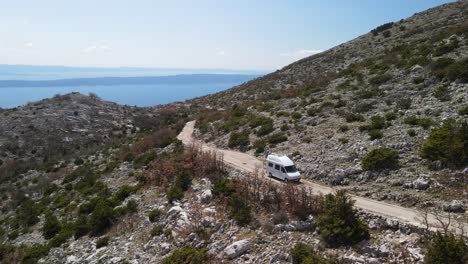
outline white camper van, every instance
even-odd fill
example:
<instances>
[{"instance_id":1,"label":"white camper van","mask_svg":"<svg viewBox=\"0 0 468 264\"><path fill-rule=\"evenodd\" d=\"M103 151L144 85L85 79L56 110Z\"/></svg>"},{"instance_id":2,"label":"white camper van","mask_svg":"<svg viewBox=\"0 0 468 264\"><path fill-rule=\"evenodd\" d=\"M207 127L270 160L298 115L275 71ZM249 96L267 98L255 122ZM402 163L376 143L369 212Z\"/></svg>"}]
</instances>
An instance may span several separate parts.
<instances>
[{"instance_id":1,"label":"white camper van","mask_svg":"<svg viewBox=\"0 0 468 264\"><path fill-rule=\"evenodd\" d=\"M265 167L266 167L266 171L270 177L274 177L284 181L295 181L300 182L300 173L296 168L292 160L288 158L288 157L284 155L271 154L267 156Z\"/></svg>"}]
</instances>

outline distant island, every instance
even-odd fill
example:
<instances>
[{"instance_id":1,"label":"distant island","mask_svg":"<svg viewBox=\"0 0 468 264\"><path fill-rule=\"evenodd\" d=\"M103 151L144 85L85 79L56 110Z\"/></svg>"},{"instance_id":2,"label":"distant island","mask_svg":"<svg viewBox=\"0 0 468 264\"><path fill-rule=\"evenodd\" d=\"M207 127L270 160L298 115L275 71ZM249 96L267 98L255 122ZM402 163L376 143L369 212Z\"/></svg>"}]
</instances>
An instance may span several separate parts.
<instances>
[{"instance_id":1,"label":"distant island","mask_svg":"<svg viewBox=\"0 0 468 264\"><path fill-rule=\"evenodd\" d=\"M185 75L161 76L133 77L108 77L86 78L76 78L52 80L0 80L0 88L11 87L62 87L66 86L70 87L83 86L103 86L126 85L142 85L165 84L184 84L210 82L210 83L223 82L237 82L241 83L247 80L251 80L260 76L258 75L232 74L183 74Z\"/></svg>"}]
</instances>

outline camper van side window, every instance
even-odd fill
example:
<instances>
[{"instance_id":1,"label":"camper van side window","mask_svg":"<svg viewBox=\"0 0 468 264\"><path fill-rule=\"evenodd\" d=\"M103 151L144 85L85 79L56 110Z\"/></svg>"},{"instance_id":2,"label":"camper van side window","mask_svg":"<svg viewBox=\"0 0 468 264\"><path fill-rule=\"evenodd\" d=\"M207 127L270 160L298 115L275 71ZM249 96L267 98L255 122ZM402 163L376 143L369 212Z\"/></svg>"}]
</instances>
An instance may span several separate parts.
<instances>
[{"instance_id":1,"label":"camper van side window","mask_svg":"<svg viewBox=\"0 0 468 264\"><path fill-rule=\"evenodd\" d=\"M286 173L285 169L283 168L285 167L281 167L281 171L284 173Z\"/></svg>"},{"instance_id":2,"label":"camper van side window","mask_svg":"<svg viewBox=\"0 0 468 264\"><path fill-rule=\"evenodd\" d=\"M270 163L269 161L268 165L269 167L273 167L273 163Z\"/></svg>"},{"instance_id":3,"label":"camper van side window","mask_svg":"<svg viewBox=\"0 0 468 264\"><path fill-rule=\"evenodd\" d=\"M280 170L280 166L277 164L275 164L275 168L276 170Z\"/></svg>"}]
</instances>

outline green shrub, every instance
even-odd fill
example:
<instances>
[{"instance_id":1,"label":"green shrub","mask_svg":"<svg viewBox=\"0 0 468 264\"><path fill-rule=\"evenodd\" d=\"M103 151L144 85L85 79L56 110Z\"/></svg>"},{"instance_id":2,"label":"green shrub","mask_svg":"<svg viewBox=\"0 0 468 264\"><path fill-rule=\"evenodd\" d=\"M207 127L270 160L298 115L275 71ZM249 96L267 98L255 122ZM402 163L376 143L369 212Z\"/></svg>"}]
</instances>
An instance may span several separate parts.
<instances>
[{"instance_id":1,"label":"green shrub","mask_svg":"<svg viewBox=\"0 0 468 264\"><path fill-rule=\"evenodd\" d=\"M148 213L148 217L150 221L150 222L154 222L158 220L161 214L161 211L159 209L155 209L153 210Z\"/></svg>"},{"instance_id":2,"label":"green shrub","mask_svg":"<svg viewBox=\"0 0 468 264\"><path fill-rule=\"evenodd\" d=\"M439 160L446 166L453 168L463 167L468 164L468 122L457 122L453 120L448 120L440 127L433 129L428 137L421 147L420 154L423 158L433 161Z\"/></svg>"},{"instance_id":3,"label":"green shrub","mask_svg":"<svg viewBox=\"0 0 468 264\"><path fill-rule=\"evenodd\" d=\"M184 193L180 186L174 184L167 190L166 194L168 201L171 203L176 200L180 200L184 197Z\"/></svg>"},{"instance_id":4,"label":"green shrub","mask_svg":"<svg viewBox=\"0 0 468 264\"><path fill-rule=\"evenodd\" d=\"M67 223L64 223L60 232L51 239L49 241L47 245L51 248L58 247L60 246L73 236L74 230L73 230L71 225Z\"/></svg>"},{"instance_id":5,"label":"green shrub","mask_svg":"<svg viewBox=\"0 0 468 264\"><path fill-rule=\"evenodd\" d=\"M363 158L362 167L365 171L371 170L375 170L392 169L398 167L398 161L399 155L397 150L386 148L379 148L371 151Z\"/></svg>"},{"instance_id":6,"label":"green shrub","mask_svg":"<svg viewBox=\"0 0 468 264\"><path fill-rule=\"evenodd\" d=\"M7 236L9 240L15 240L19 235L18 231L15 230L15 231L10 232Z\"/></svg>"},{"instance_id":7,"label":"green shrub","mask_svg":"<svg viewBox=\"0 0 468 264\"><path fill-rule=\"evenodd\" d=\"M449 58L439 58L431 63L430 67L433 72L438 72L446 69L446 68L456 62L454 61L456 60Z\"/></svg>"},{"instance_id":8,"label":"green shrub","mask_svg":"<svg viewBox=\"0 0 468 264\"><path fill-rule=\"evenodd\" d=\"M180 186L180 187L183 191L187 191L190 187L192 184L192 171L186 169L181 171L177 174L176 181L176 185Z\"/></svg>"},{"instance_id":9,"label":"green shrub","mask_svg":"<svg viewBox=\"0 0 468 264\"><path fill-rule=\"evenodd\" d=\"M315 264L333 264L337 263L335 259L329 259L322 257L317 254L313 252L312 248L303 243L299 242L298 241L291 249L291 253L292 263L295 264L308 264L306 263Z\"/></svg>"},{"instance_id":10,"label":"green shrub","mask_svg":"<svg viewBox=\"0 0 468 264\"><path fill-rule=\"evenodd\" d=\"M300 119L302 116L302 114L298 112L293 112L291 115L292 118L298 120L296 119Z\"/></svg>"},{"instance_id":11,"label":"green shrub","mask_svg":"<svg viewBox=\"0 0 468 264\"><path fill-rule=\"evenodd\" d=\"M101 248L107 246L109 243L109 237L105 236L100 238L96 241L96 248Z\"/></svg>"},{"instance_id":12,"label":"green shrub","mask_svg":"<svg viewBox=\"0 0 468 264\"><path fill-rule=\"evenodd\" d=\"M417 125L418 122L418 118L415 116L410 116L404 119L404 123L410 125Z\"/></svg>"},{"instance_id":13,"label":"green shrub","mask_svg":"<svg viewBox=\"0 0 468 264\"><path fill-rule=\"evenodd\" d=\"M347 113L345 116L346 121L349 122L363 122L365 119L363 115L354 113Z\"/></svg>"},{"instance_id":14,"label":"green shrub","mask_svg":"<svg viewBox=\"0 0 468 264\"><path fill-rule=\"evenodd\" d=\"M315 116L322 111L321 110L320 108L309 108L307 111L307 113L308 115L313 117L314 116Z\"/></svg>"},{"instance_id":15,"label":"green shrub","mask_svg":"<svg viewBox=\"0 0 468 264\"><path fill-rule=\"evenodd\" d=\"M55 215L48 213L45 217L45 221L42 229L42 233L45 239L50 239L60 232L61 228L61 224Z\"/></svg>"},{"instance_id":16,"label":"green shrub","mask_svg":"<svg viewBox=\"0 0 468 264\"><path fill-rule=\"evenodd\" d=\"M227 178L226 177L222 177L222 178L217 179L214 183L212 187L212 191L214 195L223 195L227 197L234 193L235 193L235 187L234 187L232 182Z\"/></svg>"},{"instance_id":17,"label":"green shrub","mask_svg":"<svg viewBox=\"0 0 468 264\"><path fill-rule=\"evenodd\" d=\"M253 146L256 150L255 149L255 154L259 154L264 153L265 149L266 143L265 139L259 139L255 141Z\"/></svg>"},{"instance_id":18,"label":"green shrub","mask_svg":"<svg viewBox=\"0 0 468 264\"><path fill-rule=\"evenodd\" d=\"M454 50L458 48L459 46L459 42L457 41L453 41L450 43L446 44L436 47L436 49L434 51L433 55L437 57L441 56Z\"/></svg>"},{"instance_id":19,"label":"green shrub","mask_svg":"<svg viewBox=\"0 0 468 264\"><path fill-rule=\"evenodd\" d=\"M155 226L151 229L150 234L152 237L162 235L163 233L163 227L161 225L157 225Z\"/></svg>"},{"instance_id":20,"label":"green shrub","mask_svg":"<svg viewBox=\"0 0 468 264\"><path fill-rule=\"evenodd\" d=\"M459 110L459 115L464 116L468 116L468 106L465 107Z\"/></svg>"},{"instance_id":21,"label":"green shrub","mask_svg":"<svg viewBox=\"0 0 468 264\"><path fill-rule=\"evenodd\" d=\"M390 23L386 23L379 26L372 30L370 31L372 32L374 36L377 36L379 32L382 32L392 28L394 24L394 22L388 22Z\"/></svg>"},{"instance_id":22,"label":"green shrub","mask_svg":"<svg viewBox=\"0 0 468 264\"><path fill-rule=\"evenodd\" d=\"M411 98L402 98L397 101L397 106L400 110L401 109L407 110L411 108L412 100Z\"/></svg>"},{"instance_id":23,"label":"green shrub","mask_svg":"<svg viewBox=\"0 0 468 264\"><path fill-rule=\"evenodd\" d=\"M62 184L65 184L73 181L79 177L85 175L92 174L92 172L89 166L84 166L84 165L79 167L72 172L66 175L62 181Z\"/></svg>"},{"instance_id":24,"label":"green shrub","mask_svg":"<svg viewBox=\"0 0 468 264\"><path fill-rule=\"evenodd\" d=\"M264 136L274 131L274 129L273 124L264 124L266 125L262 125L256 132L256 135L260 137Z\"/></svg>"},{"instance_id":25,"label":"green shrub","mask_svg":"<svg viewBox=\"0 0 468 264\"><path fill-rule=\"evenodd\" d=\"M95 235L101 234L110 227L114 218L114 211L110 204L107 200L101 198L97 202L95 207L89 219L88 225L91 232Z\"/></svg>"},{"instance_id":26,"label":"green shrub","mask_svg":"<svg viewBox=\"0 0 468 264\"><path fill-rule=\"evenodd\" d=\"M387 121L391 121L396 119L397 117L397 113L395 112L388 112L387 114L386 112L385 118Z\"/></svg>"},{"instance_id":27,"label":"green shrub","mask_svg":"<svg viewBox=\"0 0 468 264\"><path fill-rule=\"evenodd\" d=\"M416 131L413 129L409 129L407 132L410 137L412 137L416 136Z\"/></svg>"},{"instance_id":28,"label":"green shrub","mask_svg":"<svg viewBox=\"0 0 468 264\"><path fill-rule=\"evenodd\" d=\"M463 59L465 60L449 65L445 70L445 76L451 81L459 80L464 83L468 83L468 59Z\"/></svg>"},{"instance_id":29,"label":"green shrub","mask_svg":"<svg viewBox=\"0 0 468 264\"><path fill-rule=\"evenodd\" d=\"M468 263L468 247L461 238L459 239L454 236L455 235L437 233L431 241L429 246L427 249L427 253L425 257L425 263L430 264L443 264L447 263L456 264L461 264Z\"/></svg>"},{"instance_id":30,"label":"green shrub","mask_svg":"<svg viewBox=\"0 0 468 264\"><path fill-rule=\"evenodd\" d=\"M136 212L138 207L138 203L134 200L132 199L128 201L125 207L124 212L127 213L134 213Z\"/></svg>"},{"instance_id":31,"label":"green shrub","mask_svg":"<svg viewBox=\"0 0 468 264\"><path fill-rule=\"evenodd\" d=\"M368 135L369 135L371 140L379 139L383 137L383 132L381 130L377 129L373 129L368 131Z\"/></svg>"},{"instance_id":32,"label":"green shrub","mask_svg":"<svg viewBox=\"0 0 468 264\"><path fill-rule=\"evenodd\" d=\"M246 119L245 119L242 117L232 117L232 118L228 120L222 124L222 128L224 132L228 132L236 130L242 126L246 123Z\"/></svg>"},{"instance_id":33,"label":"green shrub","mask_svg":"<svg viewBox=\"0 0 468 264\"><path fill-rule=\"evenodd\" d=\"M335 195L331 194L327 194L324 199L323 206L323 212L318 216L317 225L320 229L320 234L329 245L333 247L344 245L350 245L361 241L369 237L368 227L363 221L359 219L356 212L353 208L353 202L349 197L344 190L338 190Z\"/></svg>"},{"instance_id":34,"label":"green shrub","mask_svg":"<svg viewBox=\"0 0 468 264\"><path fill-rule=\"evenodd\" d=\"M260 116L252 116L254 117L250 118L249 123L250 128L254 128L265 125L271 125L273 124L273 120L271 118Z\"/></svg>"},{"instance_id":35,"label":"green shrub","mask_svg":"<svg viewBox=\"0 0 468 264\"><path fill-rule=\"evenodd\" d=\"M206 248L197 249L190 245L187 245L173 251L170 255L166 257L162 260L161 264L203 264L208 262L209 259Z\"/></svg>"},{"instance_id":36,"label":"green shrub","mask_svg":"<svg viewBox=\"0 0 468 264\"><path fill-rule=\"evenodd\" d=\"M88 193L96 183L99 176L93 173L89 173L91 174L87 174L83 177L74 185L74 189L82 193Z\"/></svg>"},{"instance_id":37,"label":"green shrub","mask_svg":"<svg viewBox=\"0 0 468 264\"><path fill-rule=\"evenodd\" d=\"M434 123L431 119L425 118L420 118L419 120L418 118L417 124L422 127L422 128L426 130L427 129L431 127Z\"/></svg>"},{"instance_id":38,"label":"green shrub","mask_svg":"<svg viewBox=\"0 0 468 264\"><path fill-rule=\"evenodd\" d=\"M378 96L382 94L382 90L381 92L378 88L370 88L372 89L368 89L360 90L354 93L356 97L356 98L363 99L368 99L373 97Z\"/></svg>"},{"instance_id":39,"label":"green shrub","mask_svg":"<svg viewBox=\"0 0 468 264\"><path fill-rule=\"evenodd\" d=\"M371 121L370 128L373 129L381 129L385 128L385 119L383 117L379 116L373 116L371 117Z\"/></svg>"},{"instance_id":40,"label":"green shrub","mask_svg":"<svg viewBox=\"0 0 468 264\"><path fill-rule=\"evenodd\" d=\"M86 216L82 215L78 217L74 224L75 229L74 231L74 235L75 239L77 239L89 233L90 229L88 225L88 220Z\"/></svg>"},{"instance_id":41,"label":"green shrub","mask_svg":"<svg viewBox=\"0 0 468 264\"><path fill-rule=\"evenodd\" d=\"M123 201L132 194L135 193L138 188L137 186L122 185L119 189L114 195L114 197L117 201L121 202Z\"/></svg>"},{"instance_id":42,"label":"green shrub","mask_svg":"<svg viewBox=\"0 0 468 264\"><path fill-rule=\"evenodd\" d=\"M17 223L20 225L24 227L28 227L33 225L40 221L38 217L39 213L40 213L38 209L39 209L33 201L29 198L25 198L25 199L21 204L18 210L17 215Z\"/></svg>"},{"instance_id":43,"label":"green shrub","mask_svg":"<svg viewBox=\"0 0 468 264\"><path fill-rule=\"evenodd\" d=\"M244 225L248 224L252 220L252 216L251 209L246 199L240 196L236 193L234 193L229 196L228 203L228 210L230 217L234 219L239 225Z\"/></svg>"},{"instance_id":44,"label":"green shrub","mask_svg":"<svg viewBox=\"0 0 468 264\"><path fill-rule=\"evenodd\" d=\"M153 160L156 158L156 151L153 149L152 149L138 156L133 160L133 164L135 168L140 168L147 165Z\"/></svg>"},{"instance_id":45,"label":"green shrub","mask_svg":"<svg viewBox=\"0 0 468 264\"><path fill-rule=\"evenodd\" d=\"M339 138L339 142L342 144L346 144L350 141L346 138Z\"/></svg>"},{"instance_id":46,"label":"green shrub","mask_svg":"<svg viewBox=\"0 0 468 264\"><path fill-rule=\"evenodd\" d=\"M268 139L267 139L270 144L277 144L288 140L288 137L283 133L280 132L273 134L268 137Z\"/></svg>"},{"instance_id":47,"label":"green shrub","mask_svg":"<svg viewBox=\"0 0 468 264\"><path fill-rule=\"evenodd\" d=\"M425 78L423 77L417 77L413 78L413 83L415 84L419 84L424 82Z\"/></svg>"},{"instance_id":48,"label":"green shrub","mask_svg":"<svg viewBox=\"0 0 468 264\"><path fill-rule=\"evenodd\" d=\"M371 103L363 102L358 104L354 107L353 111L359 113L363 113L371 111L374 107L373 103Z\"/></svg>"},{"instance_id":49,"label":"green shrub","mask_svg":"<svg viewBox=\"0 0 468 264\"><path fill-rule=\"evenodd\" d=\"M451 98L450 92L448 86L444 85L445 86L440 86L435 89L434 93L434 97L435 97L441 101L449 101Z\"/></svg>"},{"instance_id":50,"label":"green shrub","mask_svg":"<svg viewBox=\"0 0 468 264\"><path fill-rule=\"evenodd\" d=\"M250 131L248 130L243 130L245 131L237 132L232 132L229 139L228 144L229 147L232 148L239 146L240 147L244 147L249 145L250 141L249 137L250 133Z\"/></svg>"},{"instance_id":51,"label":"green shrub","mask_svg":"<svg viewBox=\"0 0 468 264\"><path fill-rule=\"evenodd\" d=\"M340 126L339 130L342 132L345 132L349 130L349 127L347 125L344 125Z\"/></svg>"},{"instance_id":52,"label":"green shrub","mask_svg":"<svg viewBox=\"0 0 468 264\"><path fill-rule=\"evenodd\" d=\"M392 75L388 74L382 74L373 77L369 79L369 83L372 85L377 86L385 83L392 79Z\"/></svg>"},{"instance_id":53,"label":"green shrub","mask_svg":"<svg viewBox=\"0 0 468 264\"><path fill-rule=\"evenodd\" d=\"M336 104L335 103L334 108L338 108L345 107L347 104L347 102L343 100L339 99L341 100L338 100Z\"/></svg>"},{"instance_id":54,"label":"green shrub","mask_svg":"<svg viewBox=\"0 0 468 264\"><path fill-rule=\"evenodd\" d=\"M34 246L24 246L21 248L23 252L22 263L37 263L40 258L46 256L50 250L50 246L48 245L36 245Z\"/></svg>"},{"instance_id":55,"label":"green shrub","mask_svg":"<svg viewBox=\"0 0 468 264\"><path fill-rule=\"evenodd\" d=\"M84 163L83 159L79 158L77 158L74 160L74 164L77 165L82 165Z\"/></svg>"}]
</instances>

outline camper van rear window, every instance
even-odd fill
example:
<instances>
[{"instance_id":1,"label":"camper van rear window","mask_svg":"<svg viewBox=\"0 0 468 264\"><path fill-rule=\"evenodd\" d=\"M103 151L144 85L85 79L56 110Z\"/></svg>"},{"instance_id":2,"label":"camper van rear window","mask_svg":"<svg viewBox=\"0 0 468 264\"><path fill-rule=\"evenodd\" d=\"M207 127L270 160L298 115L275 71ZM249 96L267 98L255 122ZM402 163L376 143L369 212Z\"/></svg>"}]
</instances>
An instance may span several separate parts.
<instances>
[{"instance_id":1,"label":"camper van rear window","mask_svg":"<svg viewBox=\"0 0 468 264\"><path fill-rule=\"evenodd\" d=\"M273 163L268 163L269 168L270 167L273 167Z\"/></svg>"}]
</instances>

